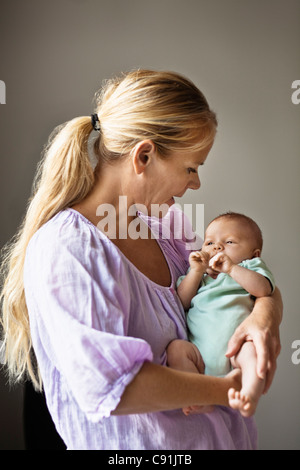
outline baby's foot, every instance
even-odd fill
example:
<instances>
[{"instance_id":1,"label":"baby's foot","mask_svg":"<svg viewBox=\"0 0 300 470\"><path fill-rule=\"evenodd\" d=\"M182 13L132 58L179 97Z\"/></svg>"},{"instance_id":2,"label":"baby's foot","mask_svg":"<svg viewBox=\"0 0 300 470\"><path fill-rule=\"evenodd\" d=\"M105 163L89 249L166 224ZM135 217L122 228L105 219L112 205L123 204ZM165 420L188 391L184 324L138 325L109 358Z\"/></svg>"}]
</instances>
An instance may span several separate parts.
<instances>
[{"instance_id":1,"label":"baby's foot","mask_svg":"<svg viewBox=\"0 0 300 470\"><path fill-rule=\"evenodd\" d=\"M230 407L239 410L243 417L249 417L253 415L255 411L258 402L250 398L252 397L247 396L241 391L242 392L237 391L233 388L231 388L228 392L228 398Z\"/></svg>"}]
</instances>

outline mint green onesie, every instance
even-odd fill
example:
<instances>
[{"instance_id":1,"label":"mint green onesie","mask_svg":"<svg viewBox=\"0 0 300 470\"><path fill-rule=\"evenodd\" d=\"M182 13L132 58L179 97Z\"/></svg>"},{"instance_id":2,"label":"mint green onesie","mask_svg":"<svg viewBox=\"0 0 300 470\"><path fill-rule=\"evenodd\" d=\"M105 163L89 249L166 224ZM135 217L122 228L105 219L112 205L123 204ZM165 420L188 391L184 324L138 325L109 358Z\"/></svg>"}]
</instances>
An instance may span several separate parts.
<instances>
[{"instance_id":1,"label":"mint green onesie","mask_svg":"<svg viewBox=\"0 0 300 470\"><path fill-rule=\"evenodd\" d=\"M191 306L187 314L187 323L189 331L189 338L198 348L201 354L205 364L205 375L223 376L231 370L230 360L225 356L228 342L237 327L249 314L252 311L255 299L226 273L220 273L215 280L207 274L204 275L198 291L194 298L192 299ZM273 291L275 287L275 282L273 276L262 259L258 258L249 259L241 262L240 265L244 267L257 272L269 279ZM178 280L177 284L178 286L185 276L181 276Z\"/></svg>"}]
</instances>

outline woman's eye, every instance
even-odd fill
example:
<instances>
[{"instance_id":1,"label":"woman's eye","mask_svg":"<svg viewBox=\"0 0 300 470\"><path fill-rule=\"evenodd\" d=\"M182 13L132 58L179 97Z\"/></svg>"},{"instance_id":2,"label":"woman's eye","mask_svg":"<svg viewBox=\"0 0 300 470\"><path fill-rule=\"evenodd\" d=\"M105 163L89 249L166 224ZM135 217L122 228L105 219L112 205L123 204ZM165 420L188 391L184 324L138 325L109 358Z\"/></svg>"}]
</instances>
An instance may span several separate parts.
<instances>
[{"instance_id":1,"label":"woman's eye","mask_svg":"<svg viewBox=\"0 0 300 470\"><path fill-rule=\"evenodd\" d=\"M188 173L197 173L197 170L193 168L190 167L187 169Z\"/></svg>"}]
</instances>

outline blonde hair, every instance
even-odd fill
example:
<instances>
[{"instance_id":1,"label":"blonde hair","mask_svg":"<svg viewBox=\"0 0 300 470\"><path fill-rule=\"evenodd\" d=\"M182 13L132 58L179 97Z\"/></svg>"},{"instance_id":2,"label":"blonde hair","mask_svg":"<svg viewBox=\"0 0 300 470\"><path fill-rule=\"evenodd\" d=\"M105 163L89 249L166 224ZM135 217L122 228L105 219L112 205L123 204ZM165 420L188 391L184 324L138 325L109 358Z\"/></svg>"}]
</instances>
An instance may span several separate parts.
<instances>
[{"instance_id":1,"label":"blonde hair","mask_svg":"<svg viewBox=\"0 0 300 470\"><path fill-rule=\"evenodd\" d=\"M2 314L3 344L5 351L5 361L10 379L20 380L25 376L29 377L37 389L41 389L42 383L32 347L29 320L24 291L23 270L27 245L35 232L58 212L83 200L92 189L95 181L95 173L91 164L88 148L88 141L93 128L90 116L76 118L57 128L52 134L46 147L34 181L33 190L24 219L17 233L4 249L1 270L3 285L1 293ZM96 112L99 118L101 130L94 144L94 150L99 162L112 162L127 155L139 141L151 138L161 158L169 156L173 151L181 149L191 150L202 149L211 144L215 136L217 121L215 113L211 111L204 96L192 82L178 74L171 72L158 72L147 70L137 70L107 81L96 97Z\"/></svg>"}]
</instances>

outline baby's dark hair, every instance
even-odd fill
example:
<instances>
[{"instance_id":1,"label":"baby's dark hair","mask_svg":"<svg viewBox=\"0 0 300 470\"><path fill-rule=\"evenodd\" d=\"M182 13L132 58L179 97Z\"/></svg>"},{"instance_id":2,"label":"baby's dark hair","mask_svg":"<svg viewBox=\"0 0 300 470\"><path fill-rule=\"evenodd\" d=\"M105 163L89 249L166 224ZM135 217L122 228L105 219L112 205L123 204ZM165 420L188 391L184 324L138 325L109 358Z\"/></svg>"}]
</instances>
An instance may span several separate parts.
<instances>
[{"instance_id":1,"label":"baby's dark hair","mask_svg":"<svg viewBox=\"0 0 300 470\"><path fill-rule=\"evenodd\" d=\"M252 232L255 239L257 243L257 249L258 247L261 251L262 250L263 242L263 238L261 230L255 221L249 217L243 214L229 211L228 212L221 214L213 219L209 224L209 225L213 222L219 219L223 218L227 218L233 220L238 220L242 221L247 224L249 228Z\"/></svg>"}]
</instances>

